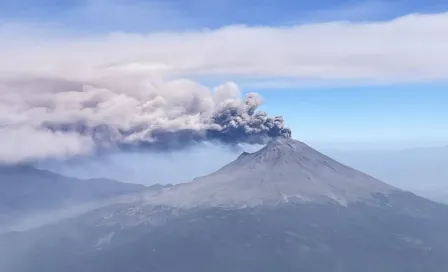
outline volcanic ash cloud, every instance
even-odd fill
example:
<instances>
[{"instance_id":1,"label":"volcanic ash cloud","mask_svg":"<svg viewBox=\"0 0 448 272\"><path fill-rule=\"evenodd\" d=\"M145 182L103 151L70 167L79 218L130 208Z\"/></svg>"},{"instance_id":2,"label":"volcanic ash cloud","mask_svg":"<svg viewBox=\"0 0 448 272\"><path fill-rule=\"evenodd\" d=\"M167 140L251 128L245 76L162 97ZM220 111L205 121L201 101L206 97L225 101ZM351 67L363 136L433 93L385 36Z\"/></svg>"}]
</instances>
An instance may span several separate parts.
<instances>
[{"instance_id":1,"label":"volcanic ash cloud","mask_svg":"<svg viewBox=\"0 0 448 272\"><path fill-rule=\"evenodd\" d=\"M83 81L77 80L22 78L0 82L0 100L1 120L2 146L10 146L0 153L0 161L13 162L50 157L79 155L110 147L132 147L162 150L183 148L197 142L208 141L216 141L228 144L243 143L263 143L268 139L278 136L291 137L291 132L285 125L282 117L272 117L257 108L264 102L257 93L249 93L243 100L238 86L234 83L227 83L211 89L193 81L184 79L170 80L158 80L136 77L116 76Z\"/></svg>"}]
</instances>

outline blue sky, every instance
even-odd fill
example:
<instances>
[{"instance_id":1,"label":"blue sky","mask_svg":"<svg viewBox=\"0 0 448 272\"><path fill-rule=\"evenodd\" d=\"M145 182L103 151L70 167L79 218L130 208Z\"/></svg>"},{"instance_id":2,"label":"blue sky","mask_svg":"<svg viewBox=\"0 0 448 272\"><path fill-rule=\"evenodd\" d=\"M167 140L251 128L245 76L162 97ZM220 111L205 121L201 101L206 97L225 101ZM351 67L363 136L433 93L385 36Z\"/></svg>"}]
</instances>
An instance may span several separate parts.
<instances>
[{"instance_id":1,"label":"blue sky","mask_svg":"<svg viewBox=\"0 0 448 272\"><path fill-rule=\"evenodd\" d=\"M385 21L412 13L440 13L448 11L448 2L443 0L375 1L344 1L340 0L308 1L279 0L275 1L261 0L217 0L213 1L199 0L184 1L176 0L153 1L87 0L0 0L0 23L7 25L29 25L40 27L50 26L69 34L86 36L112 32L149 33L156 31L179 31L206 28L212 29L230 25L269 26L277 27L318 22L345 20L354 22L365 21ZM448 143L448 106L447 83L428 80L426 82L412 83L370 84L362 83L343 86L327 84L319 87L302 87L298 86L286 88L272 86L268 88L246 87L244 91L257 91L265 98L264 109L273 114L284 115L296 138L311 142L324 143L373 143L378 146L399 144L405 146L436 145Z\"/></svg>"},{"instance_id":2,"label":"blue sky","mask_svg":"<svg viewBox=\"0 0 448 272\"><path fill-rule=\"evenodd\" d=\"M415 85L365 86L313 89L266 91L261 92L266 101L264 108L271 113L281 112L292 129L296 138L328 148L337 148L341 144L341 148L350 148L351 143L355 149L372 149L407 148L415 146L429 146L446 145L448 141L448 107L447 85L425 84Z\"/></svg>"},{"instance_id":3,"label":"blue sky","mask_svg":"<svg viewBox=\"0 0 448 272\"><path fill-rule=\"evenodd\" d=\"M0 18L6 21L34 22L55 24L85 32L98 31L140 31L187 28L214 28L234 24L261 25L286 25L307 22L341 20L350 20L354 21L365 20L373 21L390 19L403 15L417 12L426 13L442 12L448 8L448 3L443 0L403 0L381 1L332 0L316 1L272 0L180 0L69 0L62 1L56 0L0 0Z\"/></svg>"}]
</instances>

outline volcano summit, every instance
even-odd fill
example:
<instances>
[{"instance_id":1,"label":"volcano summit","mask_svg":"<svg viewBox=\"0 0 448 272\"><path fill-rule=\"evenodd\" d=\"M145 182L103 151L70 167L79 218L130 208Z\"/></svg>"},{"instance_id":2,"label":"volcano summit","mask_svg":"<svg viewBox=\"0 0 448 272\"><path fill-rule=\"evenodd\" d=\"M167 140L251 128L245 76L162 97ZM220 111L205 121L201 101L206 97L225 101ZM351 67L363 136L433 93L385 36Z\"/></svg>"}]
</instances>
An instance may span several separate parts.
<instances>
[{"instance_id":1,"label":"volcano summit","mask_svg":"<svg viewBox=\"0 0 448 272\"><path fill-rule=\"evenodd\" d=\"M448 207L401 190L335 161L299 141L279 137L254 154L244 153L235 160L212 174L195 179L191 182L165 188L156 192L143 192L138 199L126 203L122 201L57 224L26 232L0 236L0 245L8 245L7 254L22 257L2 268L6 271L77 271L113 272L124 271L160 271L164 272L185 271L189 272L208 271L248 271L379 272L422 272L448 272L448 235Z\"/></svg>"},{"instance_id":2,"label":"volcano summit","mask_svg":"<svg viewBox=\"0 0 448 272\"><path fill-rule=\"evenodd\" d=\"M315 150L303 143L289 138L278 137L256 153L244 153L234 161L212 174L207 176L198 178L190 183L183 184L148 201L155 203L185 208L202 206L253 207L258 205L297 202L336 202L346 206L349 202L368 200L376 193L387 193L399 190L367 175L339 163Z\"/></svg>"}]
</instances>

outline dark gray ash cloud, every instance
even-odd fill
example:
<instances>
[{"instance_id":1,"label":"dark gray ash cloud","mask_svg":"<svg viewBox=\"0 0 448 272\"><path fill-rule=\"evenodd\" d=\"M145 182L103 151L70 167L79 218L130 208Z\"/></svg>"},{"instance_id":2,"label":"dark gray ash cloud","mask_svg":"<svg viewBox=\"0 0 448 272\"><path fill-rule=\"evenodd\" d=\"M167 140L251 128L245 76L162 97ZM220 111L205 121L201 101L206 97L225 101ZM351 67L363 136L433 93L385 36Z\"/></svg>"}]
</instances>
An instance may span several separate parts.
<instances>
[{"instance_id":1,"label":"dark gray ash cloud","mask_svg":"<svg viewBox=\"0 0 448 272\"><path fill-rule=\"evenodd\" d=\"M163 124L165 116L153 121L161 125L155 128L151 122L136 125L127 129L123 129L109 124L104 124L89 126L88 119L80 122L45 122L43 126L54 132L70 132L91 137L98 146L116 144L122 148L143 147L161 150L182 148L191 144L206 141L216 141L228 144L246 143L253 144L263 144L269 139L280 136L291 137L291 130L285 126L283 117L279 116L271 117L265 112L256 109L263 103L257 93L251 93L243 100L229 100L212 113L211 117L199 120L200 124L193 124L197 129L181 122L176 122L167 129ZM198 108L184 105L190 109L182 113L186 115L194 115L201 114L200 103L194 102Z\"/></svg>"},{"instance_id":2,"label":"dark gray ash cloud","mask_svg":"<svg viewBox=\"0 0 448 272\"><path fill-rule=\"evenodd\" d=\"M272 117L257 108L264 102L257 93L250 93L243 99L236 83L227 83L212 89L187 79L169 80L156 80L139 77L117 75L113 77L97 78L86 81L51 79L13 79L3 80L0 89L0 106L3 112L0 129L3 135L9 135L4 145L11 146L11 150L0 152L0 162L17 162L51 157L80 155L111 148L136 149L147 148L159 151L184 148L205 141L220 142L226 144L236 144L240 143L261 144L274 137L281 136L291 137L291 130L285 126L283 118L279 116Z\"/></svg>"}]
</instances>

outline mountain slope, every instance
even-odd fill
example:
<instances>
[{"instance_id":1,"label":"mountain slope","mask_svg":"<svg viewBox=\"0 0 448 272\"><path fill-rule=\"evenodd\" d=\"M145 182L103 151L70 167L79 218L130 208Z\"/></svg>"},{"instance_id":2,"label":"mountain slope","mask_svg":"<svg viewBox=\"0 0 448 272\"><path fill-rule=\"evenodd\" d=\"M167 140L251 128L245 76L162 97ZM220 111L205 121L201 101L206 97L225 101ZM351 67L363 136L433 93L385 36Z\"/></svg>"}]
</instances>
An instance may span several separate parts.
<instances>
[{"instance_id":1,"label":"mountain slope","mask_svg":"<svg viewBox=\"0 0 448 272\"><path fill-rule=\"evenodd\" d=\"M287 202L311 202L334 201L347 206L348 202L371 198L373 193L387 193L399 190L358 171L337 162L313 149L301 142L285 138L278 138L254 154L244 153L234 161L210 175L196 179L190 183L182 185L157 197L152 203L171 205L179 207L212 206L254 206L268 203Z\"/></svg>"},{"instance_id":2,"label":"mountain slope","mask_svg":"<svg viewBox=\"0 0 448 272\"><path fill-rule=\"evenodd\" d=\"M105 179L96 179L84 180L67 177L44 170L39 170L30 166L24 165L19 166L0 166L0 218L2 222L18 217L24 217L32 214L61 209L76 205L102 200L129 193L133 193L141 191L145 189L144 185L131 184Z\"/></svg>"},{"instance_id":3,"label":"mountain slope","mask_svg":"<svg viewBox=\"0 0 448 272\"><path fill-rule=\"evenodd\" d=\"M94 272L149 271L173 272L222 271L249 271L378 272L422 272L448 272L448 237L445 232L448 227L448 207L397 189L334 161L302 143L288 139L277 139L258 152L244 155L216 172L188 183L163 189L156 194L144 193L133 203L118 203L54 225L30 231L0 236L0 254L4 245L8 245L0 256L0 270L19 272L38 271Z\"/></svg>"}]
</instances>

